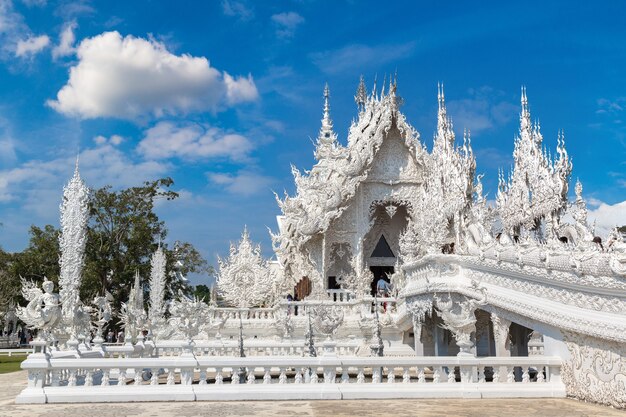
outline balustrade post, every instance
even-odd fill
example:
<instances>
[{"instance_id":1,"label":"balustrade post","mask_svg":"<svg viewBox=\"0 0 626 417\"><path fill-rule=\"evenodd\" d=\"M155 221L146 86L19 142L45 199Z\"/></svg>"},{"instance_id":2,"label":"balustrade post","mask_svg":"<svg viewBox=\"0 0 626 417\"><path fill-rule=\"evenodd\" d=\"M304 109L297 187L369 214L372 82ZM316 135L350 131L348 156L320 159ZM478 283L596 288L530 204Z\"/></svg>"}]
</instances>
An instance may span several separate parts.
<instances>
[{"instance_id":1,"label":"balustrade post","mask_svg":"<svg viewBox=\"0 0 626 417\"><path fill-rule=\"evenodd\" d=\"M507 366L506 369L507 372L506 377L507 383L513 383L515 382L514 367L515 366Z\"/></svg>"},{"instance_id":2,"label":"balustrade post","mask_svg":"<svg viewBox=\"0 0 626 417\"><path fill-rule=\"evenodd\" d=\"M60 371L55 369L51 371L51 386L56 387L58 387L60 383Z\"/></svg>"},{"instance_id":3,"label":"balustrade post","mask_svg":"<svg viewBox=\"0 0 626 417\"><path fill-rule=\"evenodd\" d=\"M425 383L425 375L424 368L422 367L418 367L418 383Z\"/></svg>"},{"instance_id":4,"label":"balustrade post","mask_svg":"<svg viewBox=\"0 0 626 417\"><path fill-rule=\"evenodd\" d=\"M87 370L85 377L85 381L84 385L87 386L93 386L93 370L89 369L90 370Z\"/></svg>"},{"instance_id":5,"label":"balustrade post","mask_svg":"<svg viewBox=\"0 0 626 417\"><path fill-rule=\"evenodd\" d=\"M345 366L342 368L342 372L341 383L345 384L349 383L349 375L348 368L349 367Z\"/></svg>"},{"instance_id":6,"label":"balustrade post","mask_svg":"<svg viewBox=\"0 0 626 417\"><path fill-rule=\"evenodd\" d=\"M408 384L406 383L410 383L410 367L408 366L402 368L403 376L403 383Z\"/></svg>"},{"instance_id":7,"label":"balustrade post","mask_svg":"<svg viewBox=\"0 0 626 417\"><path fill-rule=\"evenodd\" d=\"M142 376L141 375L141 370L135 369L135 372L133 380L134 381L134 385L141 385Z\"/></svg>"},{"instance_id":8,"label":"balustrade post","mask_svg":"<svg viewBox=\"0 0 626 417\"><path fill-rule=\"evenodd\" d=\"M455 368L453 367L448 367L448 371L447 380L448 383L456 383L455 370Z\"/></svg>"},{"instance_id":9,"label":"balustrade post","mask_svg":"<svg viewBox=\"0 0 626 417\"><path fill-rule=\"evenodd\" d=\"M440 367L436 367L435 369L434 367L433 378L433 383L439 383L440 381Z\"/></svg>"},{"instance_id":10,"label":"balustrade post","mask_svg":"<svg viewBox=\"0 0 626 417\"><path fill-rule=\"evenodd\" d=\"M108 386L110 383L110 369L106 368L108 369L103 369L102 374L101 386Z\"/></svg>"},{"instance_id":11,"label":"balustrade post","mask_svg":"<svg viewBox=\"0 0 626 417\"><path fill-rule=\"evenodd\" d=\"M392 367L388 367L387 379L387 383L394 383L395 381L395 374L394 372L395 370L393 366Z\"/></svg>"},{"instance_id":12,"label":"balustrade post","mask_svg":"<svg viewBox=\"0 0 626 417\"><path fill-rule=\"evenodd\" d=\"M215 384L218 385L224 384L223 383L223 378L222 369L223 368L219 367L217 368L216 369Z\"/></svg>"},{"instance_id":13,"label":"balustrade post","mask_svg":"<svg viewBox=\"0 0 626 417\"><path fill-rule=\"evenodd\" d=\"M383 368L377 367L373 367L372 370L372 383L380 383L382 375L380 374L382 373L381 370Z\"/></svg>"},{"instance_id":14,"label":"balustrade post","mask_svg":"<svg viewBox=\"0 0 626 417\"><path fill-rule=\"evenodd\" d=\"M264 370L263 384L270 384L271 382L271 374L270 372L271 368L269 367L265 367Z\"/></svg>"},{"instance_id":15,"label":"balustrade post","mask_svg":"<svg viewBox=\"0 0 626 417\"><path fill-rule=\"evenodd\" d=\"M118 381L117 385L120 386L122 386L126 384L126 369L124 368L120 368L119 370Z\"/></svg>"},{"instance_id":16,"label":"balustrade post","mask_svg":"<svg viewBox=\"0 0 626 417\"><path fill-rule=\"evenodd\" d=\"M537 371L537 382L540 383L545 382L544 369L544 367L542 366L538 366L536 367Z\"/></svg>"},{"instance_id":17,"label":"balustrade post","mask_svg":"<svg viewBox=\"0 0 626 417\"><path fill-rule=\"evenodd\" d=\"M357 383L357 384L361 384L365 383L364 368L360 366L359 368L358 366Z\"/></svg>"}]
</instances>

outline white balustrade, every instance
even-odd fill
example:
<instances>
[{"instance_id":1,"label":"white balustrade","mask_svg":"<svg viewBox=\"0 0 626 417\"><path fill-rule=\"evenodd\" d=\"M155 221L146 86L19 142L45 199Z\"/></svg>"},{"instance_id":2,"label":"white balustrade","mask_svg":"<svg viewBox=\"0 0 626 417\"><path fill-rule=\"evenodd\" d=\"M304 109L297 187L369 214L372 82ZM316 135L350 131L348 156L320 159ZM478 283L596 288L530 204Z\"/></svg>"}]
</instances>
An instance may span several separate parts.
<instances>
[{"instance_id":1,"label":"white balustrade","mask_svg":"<svg viewBox=\"0 0 626 417\"><path fill-rule=\"evenodd\" d=\"M245 357L220 357L184 355L155 358L50 358L42 360L41 354L33 354L22 366L29 371L29 385L15 400L19 403L48 402L103 402L130 399L134 401L167 401L334 398L459 398L480 396L495 398L526 397L565 397L565 389L560 377L561 358L555 357L489 357L485 358L461 357L271 357L267 356ZM499 381L499 373L492 370L506 367L508 377L506 381ZM515 368L521 369L523 375L519 382L515 382ZM262 378L257 378L254 370L262 370Z\"/></svg>"}]
</instances>

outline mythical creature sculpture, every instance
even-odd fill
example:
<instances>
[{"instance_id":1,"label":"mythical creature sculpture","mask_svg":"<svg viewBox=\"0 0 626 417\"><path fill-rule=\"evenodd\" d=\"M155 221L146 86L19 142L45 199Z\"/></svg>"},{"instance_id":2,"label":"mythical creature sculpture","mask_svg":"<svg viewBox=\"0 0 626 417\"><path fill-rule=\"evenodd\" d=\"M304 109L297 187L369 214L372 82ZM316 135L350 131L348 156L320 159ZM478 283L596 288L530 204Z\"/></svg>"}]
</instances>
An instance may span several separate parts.
<instances>
[{"instance_id":1,"label":"mythical creature sculpture","mask_svg":"<svg viewBox=\"0 0 626 417\"><path fill-rule=\"evenodd\" d=\"M329 339L343 322L344 316L344 312L342 307L328 304L323 304L316 307L311 308L313 317L313 325L316 331L324 335Z\"/></svg>"},{"instance_id":2,"label":"mythical creature sculpture","mask_svg":"<svg viewBox=\"0 0 626 417\"><path fill-rule=\"evenodd\" d=\"M473 345L471 338L471 334L476 330L475 326L476 320L474 313L477 307L485 304L485 295L483 291L483 297L478 300L470 298L460 302L454 302L451 296L445 301L435 294L436 308L444 323L442 327L451 331L455 338L456 342L460 349L460 354L472 354L471 349Z\"/></svg>"},{"instance_id":3,"label":"mythical creature sculpture","mask_svg":"<svg viewBox=\"0 0 626 417\"><path fill-rule=\"evenodd\" d=\"M207 330L211 325L209 306L204 302L200 300L196 297L190 298L185 295L180 291L177 299L172 301L169 309L171 315L169 319L169 323L175 331L175 335L182 335L187 341L191 341L194 337L198 336L200 332Z\"/></svg>"},{"instance_id":4,"label":"mythical creature sculpture","mask_svg":"<svg viewBox=\"0 0 626 417\"><path fill-rule=\"evenodd\" d=\"M58 294L53 292L54 287L54 283L44 277L41 290L33 281L28 281L22 278L22 295L28 302L27 307L18 307L17 312L17 316L26 324L28 328L40 330L39 338L50 342L54 341L54 329L57 328L61 320L61 306Z\"/></svg>"},{"instance_id":5,"label":"mythical creature sculpture","mask_svg":"<svg viewBox=\"0 0 626 417\"><path fill-rule=\"evenodd\" d=\"M96 317L94 323L97 329L97 336L101 339L103 336L103 330L107 323L111 320L112 316L112 308L111 304L113 301L113 297L107 290L104 296L97 296L93 299L92 304L96 307L95 312Z\"/></svg>"}]
</instances>

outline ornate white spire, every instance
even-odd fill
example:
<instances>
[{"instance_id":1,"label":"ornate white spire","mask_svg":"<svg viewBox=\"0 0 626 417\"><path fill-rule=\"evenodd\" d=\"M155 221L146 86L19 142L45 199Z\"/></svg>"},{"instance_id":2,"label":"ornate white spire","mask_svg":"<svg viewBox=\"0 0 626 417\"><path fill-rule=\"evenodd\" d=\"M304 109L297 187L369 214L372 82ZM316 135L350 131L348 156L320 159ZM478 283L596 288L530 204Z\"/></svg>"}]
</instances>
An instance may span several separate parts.
<instances>
[{"instance_id":1,"label":"ornate white spire","mask_svg":"<svg viewBox=\"0 0 626 417\"><path fill-rule=\"evenodd\" d=\"M513 153L514 161L513 169L509 179L505 184L501 178L497 199L497 205L505 230L519 234L521 225L527 230L533 230L539 233L542 221L549 221L550 227L545 228L549 238L556 240L560 216L566 206L568 185L572 166L566 151L562 132L558 132L557 143L558 159L554 162L541 146L543 140L538 122L533 128L531 122L526 89L522 87L520 122L520 134L516 139Z\"/></svg>"},{"instance_id":2,"label":"ornate white spire","mask_svg":"<svg viewBox=\"0 0 626 417\"><path fill-rule=\"evenodd\" d=\"M363 75L361 75L360 78L359 85L357 89L356 94L354 98L358 108L359 112L363 112L365 110L365 106L367 101L367 91Z\"/></svg>"},{"instance_id":3,"label":"ornate white spire","mask_svg":"<svg viewBox=\"0 0 626 417\"><path fill-rule=\"evenodd\" d=\"M134 284L129 293L129 298L127 303L122 303L120 317L126 332L126 340L128 341L135 340L141 331L146 327L147 315L144 309L144 298L143 287L141 283L141 278L137 269L136 271Z\"/></svg>"},{"instance_id":4,"label":"ornate white spire","mask_svg":"<svg viewBox=\"0 0 626 417\"><path fill-rule=\"evenodd\" d=\"M324 90L324 104L322 124L316 144L315 157L319 160L333 154L333 152L337 147L337 136L333 129L333 123L330 114L330 105L329 100L330 96L330 92L328 84L326 84Z\"/></svg>"},{"instance_id":5,"label":"ornate white spire","mask_svg":"<svg viewBox=\"0 0 626 417\"><path fill-rule=\"evenodd\" d=\"M330 90L327 82L324 88L324 106L322 124L322 132L332 131L333 127L332 121L330 117L330 106L329 102L330 94Z\"/></svg>"},{"instance_id":6,"label":"ornate white spire","mask_svg":"<svg viewBox=\"0 0 626 417\"><path fill-rule=\"evenodd\" d=\"M78 323L79 317L85 317L77 312L82 306L79 296L87 234L89 191L79 174L78 157L73 177L64 188L63 200L60 206L60 213L61 233L59 237L59 243L61 255L59 260L60 266L59 284L63 318L64 322L71 328L70 332L73 337L77 336L79 331L85 331L79 328L90 325L88 315L86 323Z\"/></svg>"},{"instance_id":7,"label":"ornate white spire","mask_svg":"<svg viewBox=\"0 0 626 417\"><path fill-rule=\"evenodd\" d=\"M149 318L152 322L161 318L165 312L165 302L166 276L166 256L160 245L153 255L151 261L151 273L149 282L150 288L150 304L148 312Z\"/></svg>"},{"instance_id":8,"label":"ornate white spire","mask_svg":"<svg viewBox=\"0 0 626 417\"><path fill-rule=\"evenodd\" d=\"M446 149L453 149L455 137L452 127L452 123L449 117L448 118L445 102L444 87L442 82L437 84L438 92L437 96L438 100L438 111L437 130L434 147L440 147Z\"/></svg>"}]
</instances>

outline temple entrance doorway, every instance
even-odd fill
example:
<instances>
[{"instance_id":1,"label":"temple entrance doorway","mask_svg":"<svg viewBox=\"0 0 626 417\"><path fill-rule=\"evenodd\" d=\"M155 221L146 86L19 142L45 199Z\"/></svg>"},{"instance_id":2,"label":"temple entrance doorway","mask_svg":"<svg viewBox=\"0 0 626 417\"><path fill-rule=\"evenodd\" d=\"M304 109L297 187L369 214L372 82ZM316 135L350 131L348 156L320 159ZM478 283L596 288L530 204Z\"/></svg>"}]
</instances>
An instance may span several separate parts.
<instances>
[{"instance_id":1,"label":"temple entrance doorway","mask_svg":"<svg viewBox=\"0 0 626 417\"><path fill-rule=\"evenodd\" d=\"M377 283L381 278L388 283L390 283L389 276L394 273L394 266L370 266L370 270L374 276L371 285L371 294L372 296L376 295L377 289Z\"/></svg>"}]
</instances>

